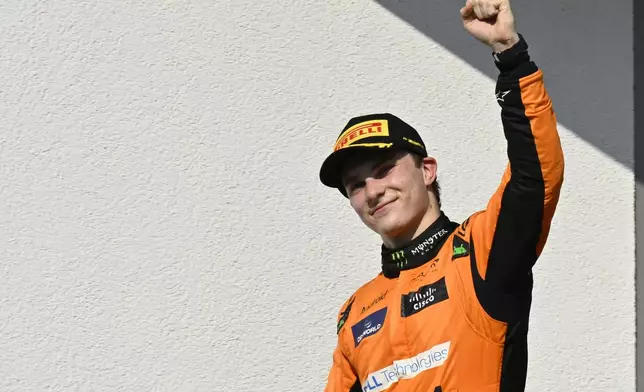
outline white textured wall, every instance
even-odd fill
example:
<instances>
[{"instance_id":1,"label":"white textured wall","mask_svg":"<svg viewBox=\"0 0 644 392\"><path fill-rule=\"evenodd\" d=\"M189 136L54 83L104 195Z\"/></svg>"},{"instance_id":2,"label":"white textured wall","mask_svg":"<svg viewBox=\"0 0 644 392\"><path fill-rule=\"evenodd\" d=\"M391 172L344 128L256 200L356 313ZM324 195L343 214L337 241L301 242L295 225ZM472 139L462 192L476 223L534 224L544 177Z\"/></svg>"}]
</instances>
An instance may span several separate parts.
<instances>
[{"instance_id":1,"label":"white textured wall","mask_svg":"<svg viewBox=\"0 0 644 392\"><path fill-rule=\"evenodd\" d=\"M379 239L361 225L342 196L318 184L318 168L348 117L374 111L392 111L418 127L438 162L446 213L458 221L483 206L497 184L505 164L505 146L493 93L494 82L376 3L337 1L133 1L9 0L0 6L0 383L1 391L310 391L323 389L335 339L335 318L339 305L356 288L379 270ZM561 134L567 160L566 182L548 246L537 267L528 391L634 391L634 312L633 173L583 140L562 124Z\"/></svg>"}]
</instances>

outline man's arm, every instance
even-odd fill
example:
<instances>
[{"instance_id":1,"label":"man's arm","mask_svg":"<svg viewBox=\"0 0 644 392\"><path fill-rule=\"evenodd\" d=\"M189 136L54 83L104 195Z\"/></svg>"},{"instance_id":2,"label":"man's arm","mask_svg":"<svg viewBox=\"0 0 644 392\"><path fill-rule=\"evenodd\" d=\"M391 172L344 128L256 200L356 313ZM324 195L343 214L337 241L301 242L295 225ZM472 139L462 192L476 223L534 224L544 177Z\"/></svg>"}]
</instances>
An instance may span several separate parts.
<instances>
[{"instance_id":1,"label":"man's arm","mask_svg":"<svg viewBox=\"0 0 644 392\"><path fill-rule=\"evenodd\" d=\"M498 189L491 198L484 213L475 220L472 233L479 273L485 280L507 292L515 291L528 275L544 247L558 200L563 180L564 164L563 154L557 130L557 123L550 99L544 86L542 71L529 59L525 51L516 58L517 64L510 64L506 69L499 63L499 68L505 70L499 75L496 92L497 100L501 107L501 118L508 146L507 150L509 162ZM522 40L516 45L524 45Z\"/></svg>"},{"instance_id":2,"label":"man's arm","mask_svg":"<svg viewBox=\"0 0 644 392\"><path fill-rule=\"evenodd\" d=\"M347 359L342 352L340 348L340 342L334 351L333 356L333 363L329 373L327 383L324 392L360 392L361 388L360 383L353 371Z\"/></svg>"},{"instance_id":3,"label":"man's arm","mask_svg":"<svg viewBox=\"0 0 644 392\"><path fill-rule=\"evenodd\" d=\"M355 298L351 296L343 305L343 310L338 314L337 321L337 333L338 335L336 348L333 353L333 360L324 392L360 392L361 388L360 381L357 377L348 359L341 348L341 333L351 310Z\"/></svg>"},{"instance_id":4,"label":"man's arm","mask_svg":"<svg viewBox=\"0 0 644 392\"><path fill-rule=\"evenodd\" d=\"M513 17L507 0L469 0L461 12L468 31L492 47L500 71L496 88L496 98L501 108L501 119L508 146L507 151L509 162L500 185L489 201L485 211L472 219L472 242L478 275L485 281L485 286L498 292L523 295L531 286L531 270L544 247L558 200L563 180L564 160L557 128L557 122L550 97L545 89L542 72L530 58L527 51L527 44L514 28ZM490 21L489 10L497 10L496 23ZM479 14L487 22L478 21ZM470 20L468 29L467 15L476 21ZM480 12L473 12L478 4ZM490 299L487 304L498 302Z\"/></svg>"}]
</instances>

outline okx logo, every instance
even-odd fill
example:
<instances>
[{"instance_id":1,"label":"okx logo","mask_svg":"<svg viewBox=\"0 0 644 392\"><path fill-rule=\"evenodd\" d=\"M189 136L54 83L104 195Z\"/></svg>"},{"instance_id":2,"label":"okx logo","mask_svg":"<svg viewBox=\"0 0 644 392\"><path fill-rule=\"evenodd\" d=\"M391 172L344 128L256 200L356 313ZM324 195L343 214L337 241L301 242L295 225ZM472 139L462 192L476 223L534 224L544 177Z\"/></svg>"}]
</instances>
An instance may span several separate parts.
<instances>
[{"instance_id":1,"label":"okx logo","mask_svg":"<svg viewBox=\"0 0 644 392\"><path fill-rule=\"evenodd\" d=\"M368 337L373 335L382 329L385 319L387 311L386 307L371 314L360 321L356 324L352 326L352 330L353 334L355 347L357 347L362 340Z\"/></svg>"}]
</instances>

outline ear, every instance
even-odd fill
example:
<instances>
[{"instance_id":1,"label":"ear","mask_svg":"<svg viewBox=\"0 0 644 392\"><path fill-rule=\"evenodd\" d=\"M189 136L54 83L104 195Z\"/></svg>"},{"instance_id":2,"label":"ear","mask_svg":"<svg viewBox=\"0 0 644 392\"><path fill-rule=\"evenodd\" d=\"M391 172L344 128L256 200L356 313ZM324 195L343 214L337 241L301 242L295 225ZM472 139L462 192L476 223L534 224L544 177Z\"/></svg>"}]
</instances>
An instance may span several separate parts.
<instances>
[{"instance_id":1,"label":"ear","mask_svg":"<svg viewBox=\"0 0 644 392\"><path fill-rule=\"evenodd\" d=\"M436 180L437 176L437 160L432 157L425 157L422 161L422 166L425 185L428 187Z\"/></svg>"}]
</instances>

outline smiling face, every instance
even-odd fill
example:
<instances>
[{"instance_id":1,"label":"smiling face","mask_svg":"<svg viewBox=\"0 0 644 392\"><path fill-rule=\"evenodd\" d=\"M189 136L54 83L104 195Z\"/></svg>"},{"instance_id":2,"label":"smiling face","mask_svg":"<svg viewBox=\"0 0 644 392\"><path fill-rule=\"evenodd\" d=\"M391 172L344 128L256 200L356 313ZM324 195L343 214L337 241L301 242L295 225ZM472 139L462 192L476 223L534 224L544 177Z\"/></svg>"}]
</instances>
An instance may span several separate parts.
<instances>
[{"instance_id":1,"label":"smiling face","mask_svg":"<svg viewBox=\"0 0 644 392\"><path fill-rule=\"evenodd\" d=\"M382 236L386 246L393 247L410 240L425 229L438 215L437 203L432 197L430 187L436 177L436 161L432 158L424 158L418 161L409 153L399 151L358 156L347 163L343 175L343 181L351 205L365 225Z\"/></svg>"}]
</instances>

